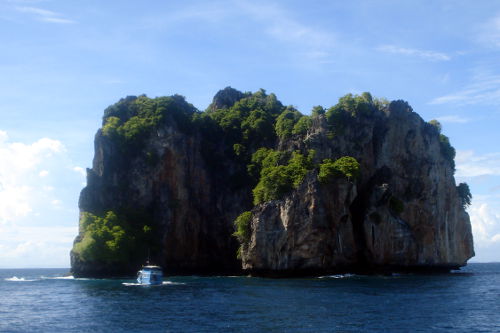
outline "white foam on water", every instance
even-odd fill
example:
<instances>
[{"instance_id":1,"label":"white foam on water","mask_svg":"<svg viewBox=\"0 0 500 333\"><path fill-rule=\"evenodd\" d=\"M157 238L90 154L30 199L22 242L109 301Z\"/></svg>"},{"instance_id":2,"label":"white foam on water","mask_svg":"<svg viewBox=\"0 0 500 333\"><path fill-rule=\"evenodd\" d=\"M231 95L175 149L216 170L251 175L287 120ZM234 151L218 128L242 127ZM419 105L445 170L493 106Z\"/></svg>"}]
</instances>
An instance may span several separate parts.
<instances>
[{"instance_id":1,"label":"white foam on water","mask_svg":"<svg viewBox=\"0 0 500 333\"><path fill-rule=\"evenodd\" d=\"M354 276L354 274L338 274L334 275L324 276L317 277L321 279L328 278L338 279L347 278Z\"/></svg>"},{"instance_id":2,"label":"white foam on water","mask_svg":"<svg viewBox=\"0 0 500 333\"><path fill-rule=\"evenodd\" d=\"M46 279L64 280L72 280L76 279L72 276L59 276L55 277L50 277Z\"/></svg>"},{"instance_id":3,"label":"white foam on water","mask_svg":"<svg viewBox=\"0 0 500 333\"><path fill-rule=\"evenodd\" d=\"M124 283L126 282L122 283L122 285L127 286L132 286L149 287L156 287L163 286L163 284L161 285L152 285L136 283Z\"/></svg>"},{"instance_id":4,"label":"white foam on water","mask_svg":"<svg viewBox=\"0 0 500 333\"><path fill-rule=\"evenodd\" d=\"M76 279L72 276L40 276L40 279L45 280L73 280Z\"/></svg>"},{"instance_id":5,"label":"white foam on water","mask_svg":"<svg viewBox=\"0 0 500 333\"><path fill-rule=\"evenodd\" d=\"M187 283L176 282L168 281L164 281L163 280L162 285L184 285Z\"/></svg>"},{"instance_id":6,"label":"white foam on water","mask_svg":"<svg viewBox=\"0 0 500 333\"><path fill-rule=\"evenodd\" d=\"M6 278L3 280L7 281L16 282L29 282L38 281L35 279L26 279L23 277L19 278L15 276L14 276L10 278Z\"/></svg>"}]
</instances>

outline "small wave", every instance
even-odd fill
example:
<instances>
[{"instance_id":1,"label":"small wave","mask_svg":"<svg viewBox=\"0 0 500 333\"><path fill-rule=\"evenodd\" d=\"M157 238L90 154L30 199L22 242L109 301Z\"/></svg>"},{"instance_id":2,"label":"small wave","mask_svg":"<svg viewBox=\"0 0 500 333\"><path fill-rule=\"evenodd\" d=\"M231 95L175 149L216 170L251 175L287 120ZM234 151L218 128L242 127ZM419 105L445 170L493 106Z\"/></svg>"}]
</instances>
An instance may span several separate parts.
<instances>
[{"instance_id":1,"label":"small wave","mask_svg":"<svg viewBox=\"0 0 500 333\"><path fill-rule=\"evenodd\" d=\"M15 276L14 276L10 278L6 278L3 280L7 281L16 282L30 282L37 281L34 279L26 279L23 277L19 278Z\"/></svg>"},{"instance_id":2,"label":"small wave","mask_svg":"<svg viewBox=\"0 0 500 333\"><path fill-rule=\"evenodd\" d=\"M334 274L336 275L321 276L318 278L323 279L328 278L339 279L352 277L355 275L353 274Z\"/></svg>"}]
</instances>

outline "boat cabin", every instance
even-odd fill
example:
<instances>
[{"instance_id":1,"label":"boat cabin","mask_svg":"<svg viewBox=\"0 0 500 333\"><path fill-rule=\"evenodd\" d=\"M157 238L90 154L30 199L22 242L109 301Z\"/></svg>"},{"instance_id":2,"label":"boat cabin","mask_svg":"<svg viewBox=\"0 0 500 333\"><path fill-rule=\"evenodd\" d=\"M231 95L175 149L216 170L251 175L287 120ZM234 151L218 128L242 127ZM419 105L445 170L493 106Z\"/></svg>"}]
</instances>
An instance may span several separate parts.
<instances>
[{"instance_id":1,"label":"boat cabin","mask_svg":"<svg viewBox=\"0 0 500 333\"><path fill-rule=\"evenodd\" d=\"M144 266L138 273L137 280L139 284L148 285L158 285L162 284L163 280L163 275L161 267L157 266Z\"/></svg>"}]
</instances>

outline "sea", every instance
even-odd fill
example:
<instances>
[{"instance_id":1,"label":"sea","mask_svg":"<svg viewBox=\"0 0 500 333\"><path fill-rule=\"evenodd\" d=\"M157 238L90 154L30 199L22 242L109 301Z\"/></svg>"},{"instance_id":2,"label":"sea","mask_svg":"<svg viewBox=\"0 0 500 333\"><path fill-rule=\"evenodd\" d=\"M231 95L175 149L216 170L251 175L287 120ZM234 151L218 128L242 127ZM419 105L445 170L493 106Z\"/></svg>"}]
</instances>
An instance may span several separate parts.
<instances>
[{"instance_id":1,"label":"sea","mask_svg":"<svg viewBox=\"0 0 500 333\"><path fill-rule=\"evenodd\" d=\"M277 279L246 277L223 277L175 276L167 277L161 286L140 286L134 284L134 280L98 279L76 279L68 275L68 269L0 269L0 332L500 332L500 263L474 263L448 274L428 275L409 274L386 276L336 275L311 278Z\"/></svg>"}]
</instances>

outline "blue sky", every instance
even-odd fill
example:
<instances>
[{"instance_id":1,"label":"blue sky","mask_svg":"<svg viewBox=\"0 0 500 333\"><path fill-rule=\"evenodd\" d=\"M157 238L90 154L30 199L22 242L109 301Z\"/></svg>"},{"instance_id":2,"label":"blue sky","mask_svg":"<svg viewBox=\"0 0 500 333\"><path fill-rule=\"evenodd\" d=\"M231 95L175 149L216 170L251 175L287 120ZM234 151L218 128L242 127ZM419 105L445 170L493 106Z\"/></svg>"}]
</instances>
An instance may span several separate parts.
<instances>
[{"instance_id":1,"label":"blue sky","mask_svg":"<svg viewBox=\"0 0 500 333\"><path fill-rule=\"evenodd\" d=\"M69 267L69 250L77 233L79 192L85 183L84 170L92 165L93 137L99 126L104 109L124 96L144 94L153 97L179 93L201 110L206 108L217 91L229 85L245 92L262 88L275 93L284 104L294 105L305 114L315 105L332 106L343 94L370 91L374 96L407 100L425 120L438 119L457 150L457 182L468 181L473 195L473 205L469 208L476 245L476 261L500 261L500 19L500 2L496 1L313 1L124 1L0 0L0 267Z\"/></svg>"}]
</instances>

